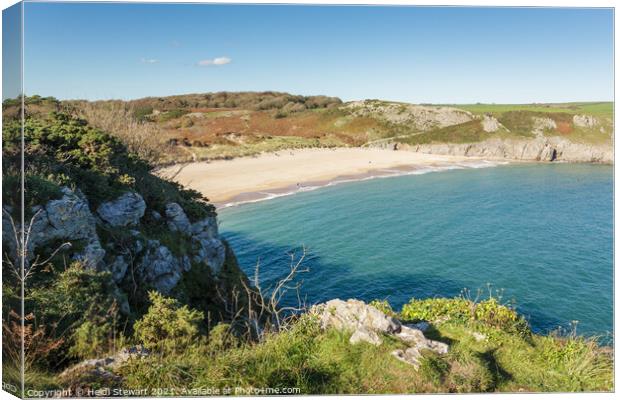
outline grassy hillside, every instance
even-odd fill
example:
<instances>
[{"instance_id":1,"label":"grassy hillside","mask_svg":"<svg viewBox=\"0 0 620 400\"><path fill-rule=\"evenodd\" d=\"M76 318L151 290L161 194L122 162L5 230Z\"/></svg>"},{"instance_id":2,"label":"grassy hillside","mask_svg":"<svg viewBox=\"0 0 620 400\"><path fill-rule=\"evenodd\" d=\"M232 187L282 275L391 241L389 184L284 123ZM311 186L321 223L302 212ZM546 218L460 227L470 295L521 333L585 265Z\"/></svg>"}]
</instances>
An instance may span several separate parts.
<instances>
[{"instance_id":1,"label":"grassy hillside","mask_svg":"<svg viewBox=\"0 0 620 400\"><path fill-rule=\"evenodd\" d=\"M613 102L542 104L521 104L421 105L375 100L344 103L338 98L322 96L299 96L275 92L221 92L141 99L129 101L71 101L57 102L54 98L29 97L29 109L31 113L46 113L51 110L64 111L88 120L91 125L116 135L131 149L153 163L162 164L207 159L230 158L286 149L314 147L362 146L391 141L413 144L434 143L463 143L481 141L492 137L526 139L538 136L559 136L575 142L611 146L613 134ZM496 130L484 129L482 122L487 117L498 121L500 125ZM5 102L4 114L14 113L18 106Z\"/></svg>"}]
</instances>

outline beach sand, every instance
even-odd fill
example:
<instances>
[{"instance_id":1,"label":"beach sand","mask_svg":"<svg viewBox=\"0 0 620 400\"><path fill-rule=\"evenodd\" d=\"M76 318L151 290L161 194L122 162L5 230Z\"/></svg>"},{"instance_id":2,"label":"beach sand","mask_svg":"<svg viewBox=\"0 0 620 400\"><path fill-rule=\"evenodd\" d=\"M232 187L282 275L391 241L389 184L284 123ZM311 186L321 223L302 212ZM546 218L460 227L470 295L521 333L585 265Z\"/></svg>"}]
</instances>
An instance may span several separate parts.
<instances>
[{"instance_id":1,"label":"beach sand","mask_svg":"<svg viewBox=\"0 0 620 400\"><path fill-rule=\"evenodd\" d=\"M175 165L163 168L157 171L158 175L175 181L186 187L199 191L218 207L222 206L274 197L328 184L333 181L356 180L372 177L413 173L419 169L431 167L448 168L466 163L480 162L480 159L469 157L434 155L403 151L369 148L337 148L335 149L307 149L287 150L250 157Z\"/></svg>"}]
</instances>

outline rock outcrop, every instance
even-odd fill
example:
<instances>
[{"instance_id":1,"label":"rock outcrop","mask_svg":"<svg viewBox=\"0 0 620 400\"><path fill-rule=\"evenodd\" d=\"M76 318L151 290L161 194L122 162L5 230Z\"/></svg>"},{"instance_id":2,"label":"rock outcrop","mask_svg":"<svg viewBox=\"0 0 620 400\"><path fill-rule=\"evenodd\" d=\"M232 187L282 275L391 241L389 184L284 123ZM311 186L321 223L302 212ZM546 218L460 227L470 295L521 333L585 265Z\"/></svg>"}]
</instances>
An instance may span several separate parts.
<instances>
[{"instance_id":1,"label":"rock outcrop","mask_svg":"<svg viewBox=\"0 0 620 400\"><path fill-rule=\"evenodd\" d=\"M423 356L422 351L426 350L445 355L449 349L447 344L425 338L422 330L416 325L405 325L395 318L385 314L373 306L358 300L350 299L346 301L335 299L312 307L311 312L317 315L322 329L334 328L353 332L350 338L350 343L355 344L361 342L366 342L377 346L383 343L381 336L386 335L398 338L407 348L396 350L391 353L398 359L419 368L420 363L419 359Z\"/></svg>"},{"instance_id":2,"label":"rock outcrop","mask_svg":"<svg viewBox=\"0 0 620 400\"><path fill-rule=\"evenodd\" d=\"M496 118L492 116L484 115L481 122L482 128L484 131L488 133L495 132L501 129L507 130Z\"/></svg>"},{"instance_id":3,"label":"rock outcrop","mask_svg":"<svg viewBox=\"0 0 620 400\"><path fill-rule=\"evenodd\" d=\"M97 213L104 221L112 226L123 226L136 225L145 213L146 205L143 199L139 194L132 192L127 192L114 200L103 203L97 208Z\"/></svg>"},{"instance_id":4,"label":"rock outcrop","mask_svg":"<svg viewBox=\"0 0 620 400\"><path fill-rule=\"evenodd\" d=\"M75 192L68 188L62 188L62 198L50 201L42 206L36 206L31 209L32 217L27 223L30 229L30 233L27 239L27 252L30 259L35 256L36 248L47 243L58 241L69 241L72 245L82 244L82 250L72 252L72 258L83 261L86 265L95 268L99 267L105 255L105 251L102 247L96 231L96 219L91 212L87 200L80 191ZM3 230L11 227L11 224L3 224ZM9 232L3 232L3 237L10 237Z\"/></svg>"},{"instance_id":5,"label":"rock outcrop","mask_svg":"<svg viewBox=\"0 0 620 400\"><path fill-rule=\"evenodd\" d=\"M540 136L533 139L505 139L495 138L473 143L446 143L411 145L401 144L398 149L433 154L481 157L493 159L504 159L530 161L560 161L586 163L613 163L613 146L593 145L572 142L560 137L548 137Z\"/></svg>"},{"instance_id":6,"label":"rock outcrop","mask_svg":"<svg viewBox=\"0 0 620 400\"><path fill-rule=\"evenodd\" d=\"M216 277L226 260L226 247L219 235L215 216L209 216L192 223L178 203L168 203L165 208L165 217L159 216L161 229L172 231L188 244L184 254L176 254L158 239L150 237L140 224L147 208L145 201L137 192L127 192L113 200L102 203L93 214L86 198L79 190L75 191L64 187L61 198L49 201L45 204L33 207L28 254L32 259L39 247L59 241L68 242L72 246L65 251L73 260L81 260L87 267L109 271L114 281L120 285L128 276L129 266L133 266L131 279L138 279L139 284L152 287L165 294L169 293L192 267L192 263L206 263ZM129 240L108 240L105 244L97 232L97 225L110 232L121 231ZM10 240L13 234L8 212L3 212L3 236L15 252L15 240Z\"/></svg>"},{"instance_id":7,"label":"rock outcrop","mask_svg":"<svg viewBox=\"0 0 620 400\"><path fill-rule=\"evenodd\" d=\"M85 360L66 369L58 376L59 381L65 384L66 389L79 390L87 389L92 382L106 383L102 387L115 387L122 382L122 378L116 373L116 369L131 359L136 358L148 357L150 354L146 349L135 347L130 347L122 350L117 353L107 357L96 359Z\"/></svg>"},{"instance_id":8,"label":"rock outcrop","mask_svg":"<svg viewBox=\"0 0 620 400\"><path fill-rule=\"evenodd\" d=\"M423 131L460 124L473 120L474 116L470 113L466 111L452 107L440 106L429 106L390 102L367 100L355 101L346 104L343 109L350 111L353 116L362 117L370 117L382 119L388 122L398 124L406 124L412 127L416 130Z\"/></svg>"},{"instance_id":9,"label":"rock outcrop","mask_svg":"<svg viewBox=\"0 0 620 400\"><path fill-rule=\"evenodd\" d=\"M573 118L573 122L575 126L586 128L591 128L598 124L598 120L594 117L590 115L574 115Z\"/></svg>"}]
</instances>

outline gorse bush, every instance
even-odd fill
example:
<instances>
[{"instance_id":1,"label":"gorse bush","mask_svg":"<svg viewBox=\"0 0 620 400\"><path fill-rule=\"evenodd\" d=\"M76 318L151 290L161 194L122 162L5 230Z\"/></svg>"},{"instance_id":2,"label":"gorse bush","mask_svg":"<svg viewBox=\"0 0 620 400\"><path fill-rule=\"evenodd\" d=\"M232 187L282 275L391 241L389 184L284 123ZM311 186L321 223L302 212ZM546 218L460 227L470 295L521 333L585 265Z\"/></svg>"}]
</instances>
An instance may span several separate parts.
<instances>
[{"instance_id":1,"label":"gorse bush","mask_svg":"<svg viewBox=\"0 0 620 400\"><path fill-rule=\"evenodd\" d=\"M150 173L152 166L134 153L129 152L124 144L118 139L88 125L86 121L60 112L53 112L46 118L29 118L25 121L24 132L27 183L26 204L41 204L52 196L56 196L60 185L77 187L88 197L91 207L96 208L101 202L113 199L130 189L140 193L149 207L163 214L167 202L177 202L182 206L190 219L195 220L214 214L214 207L197 191L184 189L178 184L161 179ZM3 191L8 193L11 189L7 184L18 179L21 154L21 125L19 121L7 121L3 130L3 170L7 185L3 185Z\"/></svg>"},{"instance_id":2,"label":"gorse bush","mask_svg":"<svg viewBox=\"0 0 620 400\"><path fill-rule=\"evenodd\" d=\"M151 305L146 314L134 324L134 335L137 341L142 344L148 349L163 354L176 354L186 350L188 346L196 343L201 333L200 327L204 317L204 313L180 305L177 300L165 297L154 291L150 291L149 298Z\"/></svg>"},{"instance_id":3,"label":"gorse bush","mask_svg":"<svg viewBox=\"0 0 620 400\"><path fill-rule=\"evenodd\" d=\"M62 364L66 362L67 355L78 358L105 354L111 351L111 339L119 328L116 324L120 323L117 313L118 309L117 303L123 300L115 297L115 292L109 272L100 272L84 267L80 262L74 262L66 270L59 272L50 269L36 272L28 283L24 300L26 310L36 313L37 319L40 323L51 328L45 333L52 339L62 339L63 345L48 355L47 360L54 360L54 364ZM39 362L45 362L46 358L41 358Z\"/></svg>"},{"instance_id":4,"label":"gorse bush","mask_svg":"<svg viewBox=\"0 0 620 400\"><path fill-rule=\"evenodd\" d=\"M414 321L451 321L477 323L490 327L524 335L529 334L529 327L527 321L510 306L500 304L496 298L492 297L482 301L475 301L458 297L453 299L443 298L435 298L419 300L413 299L402 307L400 314L402 319Z\"/></svg>"}]
</instances>

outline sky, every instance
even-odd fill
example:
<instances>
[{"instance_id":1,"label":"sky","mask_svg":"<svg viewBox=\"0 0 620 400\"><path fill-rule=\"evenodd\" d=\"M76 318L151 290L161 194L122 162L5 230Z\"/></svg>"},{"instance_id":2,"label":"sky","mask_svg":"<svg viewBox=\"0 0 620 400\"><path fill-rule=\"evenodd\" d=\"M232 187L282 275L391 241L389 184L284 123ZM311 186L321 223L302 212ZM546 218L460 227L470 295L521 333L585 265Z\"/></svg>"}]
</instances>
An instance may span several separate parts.
<instances>
[{"instance_id":1,"label":"sky","mask_svg":"<svg viewBox=\"0 0 620 400\"><path fill-rule=\"evenodd\" d=\"M324 6L217 5L199 4L100 4L25 3L24 22L24 90L29 95L55 96L60 99L129 99L152 96L222 91L282 91L295 94L336 96L346 101L371 98L418 103L514 103L613 100L613 11L609 9Z\"/></svg>"}]
</instances>

